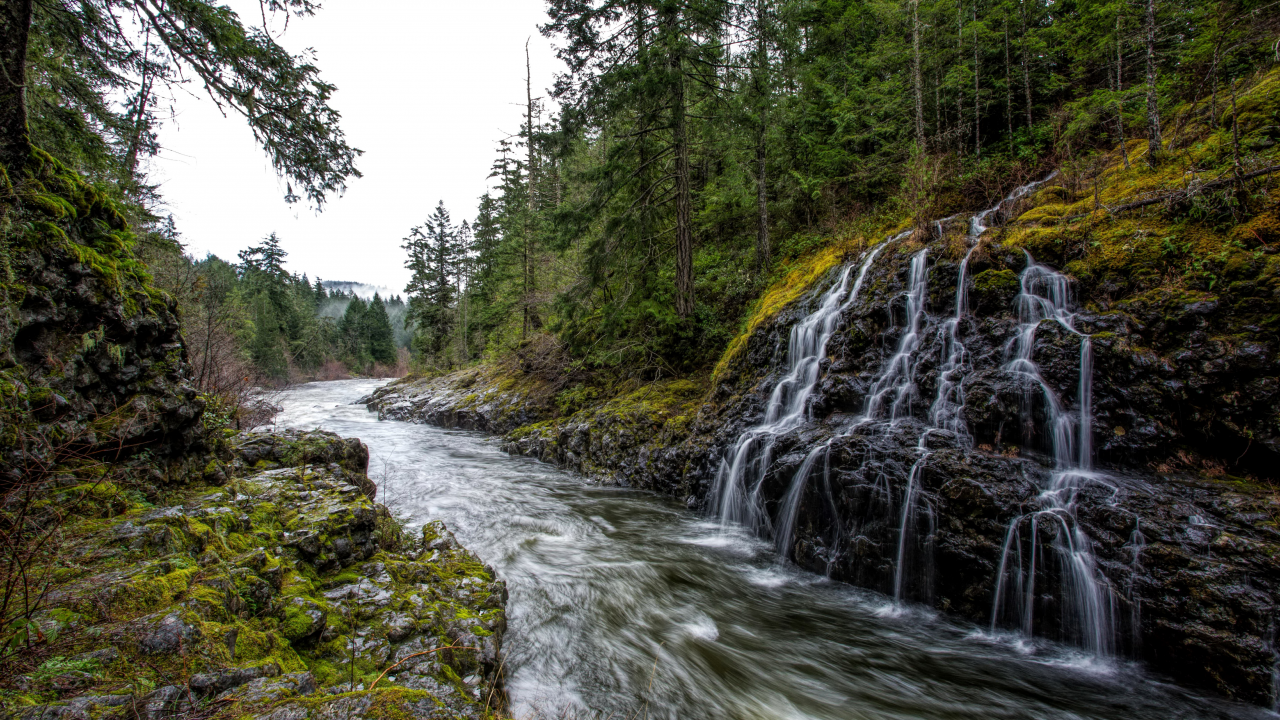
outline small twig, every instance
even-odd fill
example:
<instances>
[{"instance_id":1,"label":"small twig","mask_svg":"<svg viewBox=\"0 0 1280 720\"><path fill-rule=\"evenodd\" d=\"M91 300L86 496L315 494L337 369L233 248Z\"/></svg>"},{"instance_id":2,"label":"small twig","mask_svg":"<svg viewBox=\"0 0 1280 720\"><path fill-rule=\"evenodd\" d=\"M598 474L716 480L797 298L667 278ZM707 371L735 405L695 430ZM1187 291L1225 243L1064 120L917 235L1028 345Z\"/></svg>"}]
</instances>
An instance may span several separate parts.
<instances>
[{"instance_id":1,"label":"small twig","mask_svg":"<svg viewBox=\"0 0 1280 720\"><path fill-rule=\"evenodd\" d=\"M375 681L371 684L369 689L373 690L381 679L390 671L404 662L410 659L442 650L453 649L464 649L477 651L481 648L461 646L444 646L417 653L412 654L401 659L384 670Z\"/></svg>"},{"instance_id":2,"label":"small twig","mask_svg":"<svg viewBox=\"0 0 1280 720\"><path fill-rule=\"evenodd\" d=\"M1239 463L1247 453L1251 447L1252 442L1252 438L1250 437L1247 444L1245 450L1237 458L1233 464L1233 467L1238 466Z\"/></svg>"}]
</instances>

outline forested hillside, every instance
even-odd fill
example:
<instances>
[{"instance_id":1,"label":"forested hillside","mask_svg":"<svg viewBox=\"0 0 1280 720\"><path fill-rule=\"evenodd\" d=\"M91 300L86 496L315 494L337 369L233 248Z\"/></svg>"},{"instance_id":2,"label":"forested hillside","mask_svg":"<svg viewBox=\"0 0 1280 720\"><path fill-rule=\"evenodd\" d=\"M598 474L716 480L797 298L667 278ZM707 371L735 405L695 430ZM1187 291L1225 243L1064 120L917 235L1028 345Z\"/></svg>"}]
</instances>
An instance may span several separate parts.
<instances>
[{"instance_id":1,"label":"forested hillside","mask_svg":"<svg viewBox=\"0 0 1280 720\"><path fill-rule=\"evenodd\" d=\"M529 88L524 129L514 142L502 144L493 166L494 190L480 200L472 226L453 233L441 209L405 244L418 279L407 290L421 336L416 350L427 366L446 368L483 357L517 356L524 367L652 378L696 371L714 364L769 285L839 239L878 236L909 222L922 231L944 216L990 206L1011 188L1060 167L1071 183L1109 195L1109 208L1147 199L1140 189L1177 189L1176 175L1190 171L1212 185L1182 200L1175 220L1224 229L1274 202L1266 188L1270 161L1259 155L1277 141L1275 110L1236 102L1279 58L1280 11L1266 0L1227 1L926 2L720 1L590 3L555 0L542 31L557 42L567 67L548 96ZM1126 189L1103 173L1114 164L1136 167ZM1226 130L1228 142L1206 153L1199 150L1208 134ZM1184 262L1212 266L1214 258L1187 252Z\"/></svg>"}]
</instances>

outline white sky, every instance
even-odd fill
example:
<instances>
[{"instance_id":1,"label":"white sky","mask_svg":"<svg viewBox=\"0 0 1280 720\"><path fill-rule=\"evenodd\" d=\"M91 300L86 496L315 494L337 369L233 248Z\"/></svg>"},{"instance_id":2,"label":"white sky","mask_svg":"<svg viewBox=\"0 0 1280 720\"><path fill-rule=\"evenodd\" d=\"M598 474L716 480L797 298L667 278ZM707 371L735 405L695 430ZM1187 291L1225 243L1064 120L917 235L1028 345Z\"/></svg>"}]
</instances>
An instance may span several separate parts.
<instances>
[{"instance_id":1,"label":"white sky","mask_svg":"<svg viewBox=\"0 0 1280 720\"><path fill-rule=\"evenodd\" d=\"M530 38L534 96L545 96L559 65L549 42L536 29L546 19L543 0L328 0L314 18L291 18L287 33L276 38L293 53L315 48L322 77L339 88L330 101L340 112L348 143L365 151L356 164L365 177L352 181L345 196L331 199L319 216L302 203L291 207L283 202L284 189L240 116L223 116L194 83L176 97L177 116L159 130L163 150L149 169L193 256L203 257L207 251L233 262L238 252L275 230L288 254L288 269L308 276L384 285L400 293L408 278L400 243L412 226L421 224L439 200L443 200L456 223L473 217L479 196L485 192L498 141L519 131L525 95L525 41ZM247 23L261 24L257 0L225 0Z\"/></svg>"}]
</instances>

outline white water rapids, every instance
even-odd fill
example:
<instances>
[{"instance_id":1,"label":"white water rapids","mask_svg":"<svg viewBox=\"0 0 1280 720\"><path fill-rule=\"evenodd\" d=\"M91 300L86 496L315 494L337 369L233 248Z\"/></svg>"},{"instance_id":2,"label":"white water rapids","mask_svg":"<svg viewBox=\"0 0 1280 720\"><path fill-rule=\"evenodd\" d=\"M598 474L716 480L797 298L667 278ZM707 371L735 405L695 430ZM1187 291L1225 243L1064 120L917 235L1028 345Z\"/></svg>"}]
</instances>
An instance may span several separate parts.
<instances>
[{"instance_id":1,"label":"white water rapids","mask_svg":"<svg viewBox=\"0 0 1280 720\"><path fill-rule=\"evenodd\" d=\"M1032 719L1042 720L1266 717L1265 712L1193 696L1120 662L1100 668L1080 650L1010 635L999 635L916 608L886 618L889 597L835 583L780 562L772 546L743 530L729 531L670 500L641 492L593 485L547 464L506 454L481 434L382 420L354 402L380 383L358 380L303 385L281 393L280 426L327 429L368 443L372 455L370 474L380 485L379 497L416 524L440 518L510 585L509 628L504 644L515 718L638 718L743 720Z\"/></svg>"}]
</instances>

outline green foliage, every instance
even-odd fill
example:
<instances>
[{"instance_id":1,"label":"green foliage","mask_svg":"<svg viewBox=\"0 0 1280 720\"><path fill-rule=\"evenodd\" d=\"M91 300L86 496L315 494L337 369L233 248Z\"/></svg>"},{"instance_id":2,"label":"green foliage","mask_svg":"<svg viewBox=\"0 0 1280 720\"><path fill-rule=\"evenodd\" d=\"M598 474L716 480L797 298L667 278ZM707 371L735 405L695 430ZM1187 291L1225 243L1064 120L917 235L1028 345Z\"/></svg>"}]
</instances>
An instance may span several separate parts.
<instances>
[{"instance_id":1,"label":"green foliage","mask_svg":"<svg viewBox=\"0 0 1280 720\"><path fill-rule=\"evenodd\" d=\"M394 334L384 303L379 294L375 293L365 315L365 322L369 354L376 363L391 364L396 361L396 350Z\"/></svg>"},{"instance_id":2,"label":"green foliage","mask_svg":"<svg viewBox=\"0 0 1280 720\"><path fill-rule=\"evenodd\" d=\"M416 327L414 350L434 362L443 358L447 365L450 361L445 355L456 322L454 305L464 272L463 259L468 249L463 246L464 235L453 224L449 213L441 200L424 225L413 227L402 245L408 254L406 266L412 273L406 292L409 298L409 319Z\"/></svg>"},{"instance_id":3,"label":"green foliage","mask_svg":"<svg viewBox=\"0 0 1280 720\"><path fill-rule=\"evenodd\" d=\"M228 7L205 0L192 0L159 6L122 0L59 0L35 4L28 53L28 100L32 140L96 179L115 181L123 191L138 191L137 165L139 157L156 153L157 85L178 86L195 76L221 108L241 114L278 173L289 180L287 201L297 202L292 183L315 207L345 190L347 178L360 176L353 163L361 152L348 146L339 125L340 114L328 104L335 87L322 79L310 52L291 56L266 29L248 26ZM309 16L319 6L311 0L274 0L263 5L263 20L268 11Z\"/></svg>"}]
</instances>

